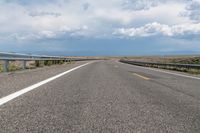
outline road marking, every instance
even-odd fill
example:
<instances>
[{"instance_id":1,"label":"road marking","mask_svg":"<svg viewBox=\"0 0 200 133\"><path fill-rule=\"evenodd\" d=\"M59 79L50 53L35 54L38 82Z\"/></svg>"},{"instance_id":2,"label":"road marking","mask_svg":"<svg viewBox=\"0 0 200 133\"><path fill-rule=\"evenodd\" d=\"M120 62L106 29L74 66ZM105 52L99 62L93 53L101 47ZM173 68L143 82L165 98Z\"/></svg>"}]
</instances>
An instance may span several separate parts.
<instances>
[{"instance_id":1,"label":"road marking","mask_svg":"<svg viewBox=\"0 0 200 133\"><path fill-rule=\"evenodd\" d=\"M65 72L59 74L53 77L49 78L45 80L30 86L21 90L11 94L0 99L0 106L20 96L39 87L52 81L67 74L71 72L87 65L91 64L93 62L89 62L89 63L84 64L69 70Z\"/></svg>"},{"instance_id":2,"label":"road marking","mask_svg":"<svg viewBox=\"0 0 200 133\"><path fill-rule=\"evenodd\" d=\"M146 80L149 80L150 78L140 75L136 73L134 73L132 74Z\"/></svg>"},{"instance_id":3,"label":"road marking","mask_svg":"<svg viewBox=\"0 0 200 133\"><path fill-rule=\"evenodd\" d=\"M133 65L132 66L145 69L159 72L168 74L177 76L189 78L194 79L200 80L200 77L196 77L182 74L170 72L157 69L145 67ZM129 65L131 65L130 63Z\"/></svg>"}]
</instances>

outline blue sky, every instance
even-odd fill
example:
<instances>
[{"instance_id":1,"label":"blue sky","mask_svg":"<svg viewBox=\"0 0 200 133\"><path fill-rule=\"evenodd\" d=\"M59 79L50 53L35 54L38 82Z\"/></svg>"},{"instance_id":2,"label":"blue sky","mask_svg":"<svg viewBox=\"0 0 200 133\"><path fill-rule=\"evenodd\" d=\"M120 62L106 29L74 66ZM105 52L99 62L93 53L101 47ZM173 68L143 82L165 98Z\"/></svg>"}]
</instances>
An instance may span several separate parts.
<instances>
[{"instance_id":1,"label":"blue sky","mask_svg":"<svg viewBox=\"0 0 200 133\"><path fill-rule=\"evenodd\" d=\"M29 53L44 54L85 56L100 55L156 55L179 54L200 54L200 0L111 0L107 1L91 0L0 0L0 51Z\"/></svg>"}]
</instances>

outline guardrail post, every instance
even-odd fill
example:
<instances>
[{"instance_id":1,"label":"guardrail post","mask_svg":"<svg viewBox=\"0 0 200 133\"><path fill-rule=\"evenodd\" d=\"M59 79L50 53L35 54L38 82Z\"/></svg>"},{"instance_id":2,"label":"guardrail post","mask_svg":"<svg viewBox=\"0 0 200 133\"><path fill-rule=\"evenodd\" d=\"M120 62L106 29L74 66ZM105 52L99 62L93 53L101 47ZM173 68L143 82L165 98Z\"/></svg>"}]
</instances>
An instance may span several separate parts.
<instances>
[{"instance_id":1,"label":"guardrail post","mask_svg":"<svg viewBox=\"0 0 200 133\"><path fill-rule=\"evenodd\" d=\"M8 72L9 70L9 60L4 60L4 65L3 70L4 72Z\"/></svg>"},{"instance_id":2,"label":"guardrail post","mask_svg":"<svg viewBox=\"0 0 200 133\"><path fill-rule=\"evenodd\" d=\"M21 62L24 63L22 65L22 69L26 69L26 61L25 60Z\"/></svg>"}]
</instances>

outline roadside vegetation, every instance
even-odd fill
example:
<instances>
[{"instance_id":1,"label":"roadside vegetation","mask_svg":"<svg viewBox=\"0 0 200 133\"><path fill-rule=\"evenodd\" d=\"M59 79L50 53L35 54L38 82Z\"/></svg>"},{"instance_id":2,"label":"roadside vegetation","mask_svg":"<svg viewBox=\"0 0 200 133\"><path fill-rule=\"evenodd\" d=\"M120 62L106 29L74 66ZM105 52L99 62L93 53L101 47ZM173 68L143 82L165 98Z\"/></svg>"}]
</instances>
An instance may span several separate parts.
<instances>
[{"instance_id":1,"label":"roadside vegetation","mask_svg":"<svg viewBox=\"0 0 200 133\"><path fill-rule=\"evenodd\" d=\"M63 61L27 61L27 64L26 69L34 69L38 67L50 66L55 65L61 65L65 63L65 62ZM15 71L22 70L22 63L19 61L10 61L9 64L9 71L11 72ZM0 62L0 72L3 72L3 62ZM70 61L66 62L67 64L71 64L75 62L72 61Z\"/></svg>"},{"instance_id":2,"label":"roadside vegetation","mask_svg":"<svg viewBox=\"0 0 200 133\"><path fill-rule=\"evenodd\" d=\"M200 64L200 55L195 55L197 56L193 55L195 56L143 56L127 57L122 57L122 59L132 60L137 61L143 61L152 62L167 63L173 63L188 64Z\"/></svg>"},{"instance_id":3,"label":"roadside vegetation","mask_svg":"<svg viewBox=\"0 0 200 133\"><path fill-rule=\"evenodd\" d=\"M185 64L200 64L200 57L195 57L195 58L181 59L176 59L172 60L172 63L176 63Z\"/></svg>"},{"instance_id":4,"label":"roadside vegetation","mask_svg":"<svg viewBox=\"0 0 200 133\"><path fill-rule=\"evenodd\" d=\"M144 57L123 57L122 59L128 60L139 61L151 62L162 63L169 63L186 64L200 64L200 56L196 55L198 56L164 56L158 57L160 56ZM184 72L192 74L200 74L200 69L183 68L178 67L166 66L150 65L146 65L144 66L157 68L171 70L177 71Z\"/></svg>"},{"instance_id":5,"label":"roadside vegetation","mask_svg":"<svg viewBox=\"0 0 200 133\"><path fill-rule=\"evenodd\" d=\"M1 61L0 63L0 72L4 71L3 70L3 67Z\"/></svg>"},{"instance_id":6,"label":"roadside vegetation","mask_svg":"<svg viewBox=\"0 0 200 133\"><path fill-rule=\"evenodd\" d=\"M147 67L152 67L162 69L172 70L175 71L184 72L192 74L200 74L200 69L185 68L183 68L170 66L166 66L152 65L144 65Z\"/></svg>"}]
</instances>

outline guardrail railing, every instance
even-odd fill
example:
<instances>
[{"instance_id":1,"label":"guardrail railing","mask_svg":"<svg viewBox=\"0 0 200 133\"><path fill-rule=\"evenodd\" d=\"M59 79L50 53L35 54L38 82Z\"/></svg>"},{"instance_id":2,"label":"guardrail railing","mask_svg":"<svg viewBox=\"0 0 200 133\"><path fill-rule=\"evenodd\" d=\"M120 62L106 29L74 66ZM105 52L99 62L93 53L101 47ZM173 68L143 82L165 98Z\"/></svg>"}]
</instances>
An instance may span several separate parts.
<instances>
[{"instance_id":1,"label":"guardrail railing","mask_svg":"<svg viewBox=\"0 0 200 133\"><path fill-rule=\"evenodd\" d=\"M163 63L149 62L132 61L128 60L120 60L120 62L134 65L143 66L154 66L169 67L175 67L179 68L194 69L200 69L200 65L196 64L184 64L170 63Z\"/></svg>"},{"instance_id":2,"label":"guardrail railing","mask_svg":"<svg viewBox=\"0 0 200 133\"><path fill-rule=\"evenodd\" d=\"M26 62L29 61L61 61L65 62L72 61L81 61L92 60L94 59L74 58L69 58L61 56L54 56L38 55L24 54L16 53L12 53L0 52L0 60L4 62L3 65L3 70L4 72L8 72L9 70L9 61L22 61L22 69L26 69Z\"/></svg>"}]
</instances>

